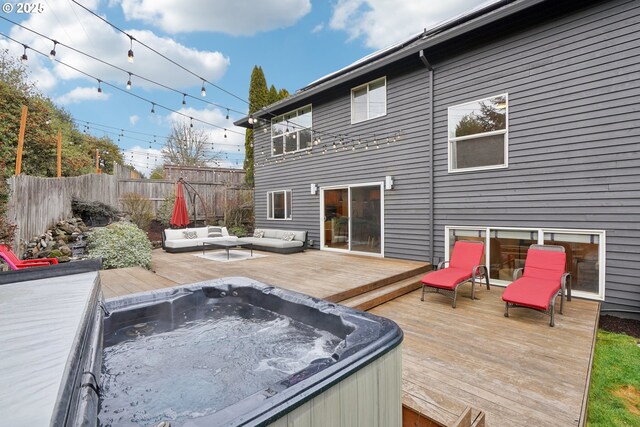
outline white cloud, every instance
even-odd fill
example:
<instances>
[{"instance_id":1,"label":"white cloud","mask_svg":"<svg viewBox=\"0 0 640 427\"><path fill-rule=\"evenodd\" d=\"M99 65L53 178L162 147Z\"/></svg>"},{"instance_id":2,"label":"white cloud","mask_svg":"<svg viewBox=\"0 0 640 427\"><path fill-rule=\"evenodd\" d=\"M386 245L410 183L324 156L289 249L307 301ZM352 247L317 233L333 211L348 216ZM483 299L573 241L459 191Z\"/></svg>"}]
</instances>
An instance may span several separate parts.
<instances>
[{"instance_id":1,"label":"white cloud","mask_svg":"<svg viewBox=\"0 0 640 427\"><path fill-rule=\"evenodd\" d=\"M204 31L225 33L236 36L244 36L253 35L257 33L290 26L311 11L311 0L269 0L255 1L248 5L246 1L230 0L183 0L179 3L172 0L121 0L122 9L126 18L130 20L141 20L151 25L155 25L172 34L184 32Z\"/></svg>"},{"instance_id":2,"label":"white cloud","mask_svg":"<svg viewBox=\"0 0 640 427\"><path fill-rule=\"evenodd\" d=\"M125 150L123 150L123 154L125 165L133 166L134 168L145 175L145 177L149 178L151 171L164 162L161 151L160 149L146 148L139 146L135 146Z\"/></svg>"},{"instance_id":3,"label":"white cloud","mask_svg":"<svg viewBox=\"0 0 640 427\"><path fill-rule=\"evenodd\" d=\"M97 87L77 87L65 94L59 97L55 101L62 105L66 105L83 102L84 101L106 101L110 98L111 94L103 92L99 93Z\"/></svg>"},{"instance_id":4,"label":"white cloud","mask_svg":"<svg viewBox=\"0 0 640 427\"><path fill-rule=\"evenodd\" d=\"M315 33L314 34L322 31L324 28L325 27L324 23L319 23L321 24L317 24L311 31L311 33Z\"/></svg>"},{"instance_id":5,"label":"white cloud","mask_svg":"<svg viewBox=\"0 0 640 427\"><path fill-rule=\"evenodd\" d=\"M135 59L133 64L127 62L127 52L130 47L129 37L120 33L76 5L66 0L48 0L46 13L32 15L21 24L29 28L34 29L49 37L136 74L175 88L184 89L195 87L199 90L201 81L192 75L172 64L134 41L133 48ZM132 30L124 28L129 34L167 56L188 69L210 81L220 80L231 62L221 52L200 50L188 47L168 37L161 37L148 30ZM81 79L88 81L95 80L60 64L51 62L46 58L28 49L29 60L28 67L32 74L32 78L45 93L56 86L56 81L63 80ZM56 48L56 58L90 75L123 88L128 78L127 72L119 71L59 45ZM10 32L11 37L47 55L54 45L50 41L14 25ZM133 76L132 81L134 89L158 87ZM18 56L22 54L22 46L15 43L2 42L2 46L8 47ZM95 0L84 5L94 10L98 2Z\"/></svg>"},{"instance_id":6,"label":"white cloud","mask_svg":"<svg viewBox=\"0 0 640 427\"><path fill-rule=\"evenodd\" d=\"M136 115L133 115L129 117L129 121L132 126L135 126L138 122L140 120L140 116Z\"/></svg>"},{"instance_id":7,"label":"white cloud","mask_svg":"<svg viewBox=\"0 0 640 427\"><path fill-rule=\"evenodd\" d=\"M405 0L401 1L393 0L338 0L334 7L329 27L335 30L345 31L349 36L349 40L363 39L366 46L370 48L379 49L400 41L412 35L420 33L424 28L428 28L482 4L484 0L453 0L443 1ZM496 0L484 1L485 4L492 3Z\"/></svg>"}]
</instances>

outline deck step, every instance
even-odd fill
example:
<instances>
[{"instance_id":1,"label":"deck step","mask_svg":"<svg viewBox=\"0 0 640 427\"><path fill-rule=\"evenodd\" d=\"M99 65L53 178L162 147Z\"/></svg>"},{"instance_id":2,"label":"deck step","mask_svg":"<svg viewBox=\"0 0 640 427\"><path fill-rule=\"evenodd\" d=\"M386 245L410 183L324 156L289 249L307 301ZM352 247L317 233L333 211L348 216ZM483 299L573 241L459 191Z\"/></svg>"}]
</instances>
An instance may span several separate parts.
<instances>
[{"instance_id":1,"label":"deck step","mask_svg":"<svg viewBox=\"0 0 640 427\"><path fill-rule=\"evenodd\" d=\"M419 275L423 275L432 269L431 264L429 263L424 263L424 265L416 267L398 274L394 275L360 286L353 288L325 297L326 300L342 304L348 300L369 292L398 282Z\"/></svg>"},{"instance_id":2,"label":"deck step","mask_svg":"<svg viewBox=\"0 0 640 427\"><path fill-rule=\"evenodd\" d=\"M420 280L424 275L423 271L420 273L398 281L369 291L345 300L338 302L343 305L365 311L420 288L421 286Z\"/></svg>"},{"instance_id":3,"label":"deck step","mask_svg":"<svg viewBox=\"0 0 640 427\"><path fill-rule=\"evenodd\" d=\"M485 417L484 413L457 400L455 397L444 395L414 382L403 380L403 392L402 396L403 412L403 427L485 427Z\"/></svg>"}]
</instances>

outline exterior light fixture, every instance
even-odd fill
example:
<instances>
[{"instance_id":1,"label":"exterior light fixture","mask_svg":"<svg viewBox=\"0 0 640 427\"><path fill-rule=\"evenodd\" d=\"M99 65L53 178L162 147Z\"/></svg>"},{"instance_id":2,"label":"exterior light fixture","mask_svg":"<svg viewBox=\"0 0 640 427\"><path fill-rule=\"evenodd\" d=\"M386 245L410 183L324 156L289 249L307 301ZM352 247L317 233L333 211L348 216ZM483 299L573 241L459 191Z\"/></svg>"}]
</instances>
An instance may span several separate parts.
<instances>
[{"instance_id":1,"label":"exterior light fixture","mask_svg":"<svg viewBox=\"0 0 640 427\"><path fill-rule=\"evenodd\" d=\"M318 191L318 187L317 184L311 183L310 186L310 194L312 195L316 195Z\"/></svg>"},{"instance_id":2,"label":"exterior light fixture","mask_svg":"<svg viewBox=\"0 0 640 427\"><path fill-rule=\"evenodd\" d=\"M385 176L385 190L389 190L393 189L394 185L394 180L392 176Z\"/></svg>"}]
</instances>

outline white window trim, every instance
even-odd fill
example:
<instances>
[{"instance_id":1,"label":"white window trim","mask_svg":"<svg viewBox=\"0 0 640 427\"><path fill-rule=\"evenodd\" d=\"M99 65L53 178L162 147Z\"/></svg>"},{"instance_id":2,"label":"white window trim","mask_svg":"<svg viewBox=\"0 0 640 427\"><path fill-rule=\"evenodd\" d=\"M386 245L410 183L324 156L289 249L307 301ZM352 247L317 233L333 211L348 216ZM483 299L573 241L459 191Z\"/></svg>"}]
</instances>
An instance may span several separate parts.
<instances>
[{"instance_id":1,"label":"white window trim","mask_svg":"<svg viewBox=\"0 0 640 427\"><path fill-rule=\"evenodd\" d=\"M481 99L475 100L452 106L447 108L447 144L448 166L448 173L453 173L470 172L488 170L503 169L508 168L509 164L508 150L509 142L509 98L508 93L504 93L486 97ZM500 96L505 96L506 102L506 114L505 129L501 130L465 136L464 137L450 138L449 121L450 110L453 108L457 108L469 104L477 103L491 99ZM467 168L458 168L454 169L452 165L453 163L451 148L453 142L487 136L497 135L500 134L504 134L504 156L505 162L501 165L492 165Z\"/></svg>"},{"instance_id":2,"label":"white window trim","mask_svg":"<svg viewBox=\"0 0 640 427\"><path fill-rule=\"evenodd\" d=\"M576 229L550 228L499 227L501 226L445 226L445 240L444 245L445 261L450 261L450 255L449 250L450 244L449 231L452 229L467 230L480 230L485 231L485 249L489 244L488 240L491 230L533 231L538 233L538 244L544 244L544 233L585 234L597 234L599 237L599 288L598 293L586 292L572 289L572 296L580 298L602 301L604 301L605 297L606 259L606 230ZM490 279L490 284L505 287L512 282L494 279ZM485 264L489 265L489 251L485 250Z\"/></svg>"},{"instance_id":3,"label":"white window trim","mask_svg":"<svg viewBox=\"0 0 640 427\"><path fill-rule=\"evenodd\" d=\"M387 80L386 75L358 86L351 89L350 101L351 111L351 124L355 124L360 123L367 121L372 120L386 116L388 111L387 106ZM369 86L374 83L384 80L384 96L385 110L384 114L372 118L370 117ZM367 88L367 117L361 120L355 121L354 118L354 92L365 87Z\"/></svg>"},{"instance_id":4,"label":"white window trim","mask_svg":"<svg viewBox=\"0 0 640 427\"><path fill-rule=\"evenodd\" d=\"M312 104L307 104L303 106L290 111L280 115L271 119L269 131L270 131L270 151L271 157L280 157L305 151L309 148L304 148L293 151L285 151L285 143L283 140L283 152L279 154L275 154L274 151L273 123L274 121L290 114L304 109L308 107L310 108L310 112L312 119L312 125L307 128L301 128L295 127L295 132L291 131L287 134L280 135L279 138L294 133L296 134L296 140L299 148L299 143L300 131L308 129L313 133L313 109ZM310 147L314 146L313 145L313 137L310 143Z\"/></svg>"},{"instance_id":5,"label":"white window trim","mask_svg":"<svg viewBox=\"0 0 640 427\"><path fill-rule=\"evenodd\" d=\"M291 210L293 203L292 189L286 190L276 190L267 192L267 219L275 221L292 221L292 215ZM274 207L273 198L274 193L284 193L285 218L273 218L273 208ZM288 204L287 192L291 194L291 207ZM268 208L271 206L271 209Z\"/></svg>"}]
</instances>

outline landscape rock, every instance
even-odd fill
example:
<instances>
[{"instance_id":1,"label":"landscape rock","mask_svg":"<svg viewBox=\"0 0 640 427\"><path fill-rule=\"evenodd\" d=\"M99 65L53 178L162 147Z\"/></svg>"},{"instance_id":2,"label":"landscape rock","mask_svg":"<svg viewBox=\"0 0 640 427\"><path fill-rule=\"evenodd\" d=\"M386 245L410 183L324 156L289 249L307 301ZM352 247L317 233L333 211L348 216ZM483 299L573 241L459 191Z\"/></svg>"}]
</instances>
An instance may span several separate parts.
<instances>
[{"instance_id":1,"label":"landscape rock","mask_svg":"<svg viewBox=\"0 0 640 427\"><path fill-rule=\"evenodd\" d=\"M69 261L73 258L81 258L84 252L86 245L86 238L91 230L78 218L71 218L71 219L56 222L53 227L42 234L34 237L26 245L26 250L22 257L25 259L32 259L53 257L58 258L59 262L65 262Z\"/></svg>"}]
</instances>

